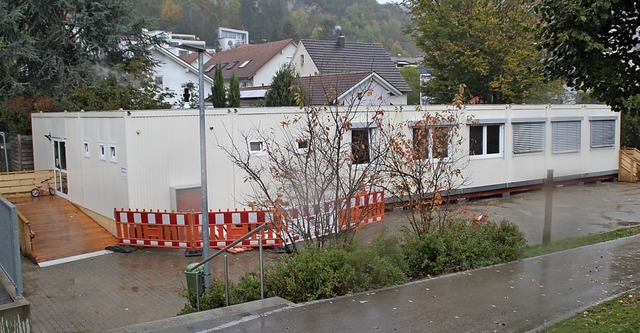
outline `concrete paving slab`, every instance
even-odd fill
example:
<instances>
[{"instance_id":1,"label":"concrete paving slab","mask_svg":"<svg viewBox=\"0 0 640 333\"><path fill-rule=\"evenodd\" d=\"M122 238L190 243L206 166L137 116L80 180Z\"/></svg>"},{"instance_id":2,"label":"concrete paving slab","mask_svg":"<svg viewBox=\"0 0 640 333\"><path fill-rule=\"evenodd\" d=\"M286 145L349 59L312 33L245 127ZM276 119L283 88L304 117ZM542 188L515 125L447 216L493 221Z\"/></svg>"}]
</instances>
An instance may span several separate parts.
<instances>
[{"instance_id":1,"label":"concrete paving slab","mask_svg":"<svg viewBox=\"0 0 640 333\"><path fill-rule=\"evenodd\" d=\"M163 333L186 332L196 332L214 327L219 327L233 324L233 323L251 318L264 316L272 312L292 305L293 303L278 297L273 297L267 299L254 301L206 311L151 322L128 326L116 329L106 331L105 333L139 333L148 332Z\"/></svg>"}]
</instances>

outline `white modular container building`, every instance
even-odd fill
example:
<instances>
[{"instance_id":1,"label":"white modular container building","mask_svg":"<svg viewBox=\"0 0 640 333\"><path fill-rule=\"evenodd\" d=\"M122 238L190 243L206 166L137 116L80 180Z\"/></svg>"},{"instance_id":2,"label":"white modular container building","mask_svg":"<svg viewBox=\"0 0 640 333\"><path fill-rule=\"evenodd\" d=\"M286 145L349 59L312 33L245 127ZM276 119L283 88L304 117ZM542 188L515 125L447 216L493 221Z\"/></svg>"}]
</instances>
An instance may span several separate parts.
<instances>
[{"instance_id":1,"label":"white modular container building","mask_svg":"<svg viewBox=\"0 0 640 333\"><path fill-rule=\"evenodd\" d=\"M58 193L83 208L108 230L114 233L113 208L159 210L199 210L201 197L199 185L201 177L199 121L198 110L151 110L87 112L37 113L32 115L35 169L53 169ZM462 126L460 150L463 154L465 185L458 191L465 193L510 189L542 183L548 169L553 169L557 180L616 177L618 170L619 135L620 121L619 114L602 105L471 105L458 112L473 119ZM206 146L209 208L213 210L243 208L244 197L250 190L244 172L235 167L219 147L233 144L251 150L243 138L258 129L265 130L279 127L283 119L291 119L303 111L295 107L270 108L206 109ZM432 105L423 107L421 111L390 107L384 113L391 122L415 121L421 118L423 111L436 112L452 107ZM373 111L359 113L361 122L368 123ZM261 158L259 152L250 158Z\"/></svg>"}]
</instances>

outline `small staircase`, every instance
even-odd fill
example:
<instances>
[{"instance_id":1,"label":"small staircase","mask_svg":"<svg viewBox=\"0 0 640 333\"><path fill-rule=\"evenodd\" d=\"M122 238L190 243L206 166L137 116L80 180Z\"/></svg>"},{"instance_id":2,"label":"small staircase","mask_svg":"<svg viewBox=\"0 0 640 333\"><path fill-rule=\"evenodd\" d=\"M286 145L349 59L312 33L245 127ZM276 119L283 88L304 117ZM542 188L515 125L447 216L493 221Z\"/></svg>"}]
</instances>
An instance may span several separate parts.
<instances>
[{"instance_id":1,"label":"small staircase","mask_svg":"<svg viewBox=\"0 0 640 333\"><path fill-rule=\"evenodd\" d=\"M619 169L618 180L626 182L637 182L640 178L640 150L633 148L620 148Z\"/></svg>"}]
</instances>

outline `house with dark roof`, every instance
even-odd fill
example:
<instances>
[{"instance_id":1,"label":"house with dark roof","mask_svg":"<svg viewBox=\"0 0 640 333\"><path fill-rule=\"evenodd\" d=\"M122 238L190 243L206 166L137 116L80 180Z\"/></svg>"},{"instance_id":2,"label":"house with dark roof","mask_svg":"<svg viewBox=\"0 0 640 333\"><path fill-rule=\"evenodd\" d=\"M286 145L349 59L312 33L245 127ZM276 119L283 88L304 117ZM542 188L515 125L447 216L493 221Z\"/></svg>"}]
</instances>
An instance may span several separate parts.
<instances>
[{"instance_id":1,"label":"house with dark roof","mask_svg":"<svg viewBox=\"0 0 640 333\"><path fill-rule=\"evenodd\" d=\"M411 90L382 44L376 43L348 42L344 36L339 36L337 40L318 40L304 39L300 41L292 60L292 64L301 77L321 75L331 75L351 73L375 73L395 89L389 89L385 100L388 104L407 105L406 94Z\"/></svg>"},{"instance_id":2,"label":"house with dark roof","mask_svg":"<svg viewBox=\"0 0 640 333\"><path fill-rule=\"evenodd\" d=\"M227 51L218 52L204 64L205 74L213 79L215 72L215 67L219 64L222 70L224 80L227 85L234 72L239 79L241 88L248 87L270 86L273 77L282 64L289 64L296 49L296 45L292 38L259 44L248 44L242 45Z\"/></svg>"},{"instance_id":3,"label":"house with dark roof","mask_svg":"<svg viewBox=\"0 0 640 333\"><path fill-rule=\"evenodd\" d=\"M186 61L176 54L161 46L156 46L151 49L151 56L158 63L154 67L153 80L165 91L174 94L174 98L167 98L166 101L176 107L181 107L182 96L184 92L185 85L190 82L195 84L197 90L197 85L199 81L199 76L197 60L193 64ZM213 80L205 75L204 80L204 89L205 97L210 95Z\"/></svg>"},{"instance_id":4,"label":"house with dark roof","mask_svg":"<svg viewBox=\"0 0 640 333\"><path fill-rule=\"evenodd\" d=\"M299 82L303 89L306 105L323 106L333 105L346 106L358 105L363 106L387 106L392 105L389 96L402 96L401 92L387 81L375 72L357 72L353 73L348 73L321 75L307 76L299 78Z\"/></svg>"}]
</instances>

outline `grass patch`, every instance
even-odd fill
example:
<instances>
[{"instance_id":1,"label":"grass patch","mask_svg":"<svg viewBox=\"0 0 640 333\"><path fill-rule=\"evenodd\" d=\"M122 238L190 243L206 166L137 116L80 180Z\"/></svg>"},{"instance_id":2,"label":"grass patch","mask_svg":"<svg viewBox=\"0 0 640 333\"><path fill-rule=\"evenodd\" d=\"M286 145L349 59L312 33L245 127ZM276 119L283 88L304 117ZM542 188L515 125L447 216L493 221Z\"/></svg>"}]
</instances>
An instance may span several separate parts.
<instances>
[{"instance_id":1,"label":"grass patch","mask_svg":"<svg viewBox=\"0 0 640 333\"><path fill-rule=\"evenodd\" d=\"M640 290L636 289L616 298L589 309L571 318L551 326L541 331L549 333L580 332L598 332L602 333L615 332L631 332L635 333L640 331Z\"/></svg>"},{"instance_id":2,"label":"grass patch","mask_svg":"<svg viewBox=\"0 0 640 333\"><path fill-rule=\"evenodd\" d=\"M619 229L611 231L595 234L585 236L568 238L563 240L551 242L545 246L541 245L535 245L526 247L524 253L524 257L528 258L560 251L603 242L640 234L640 226L634 227Z\"/></svg>"}]
</instances>

